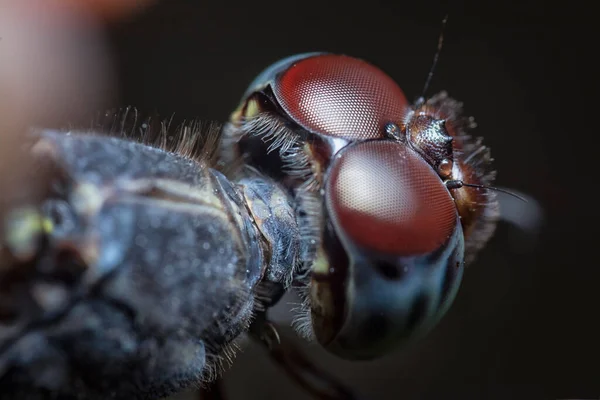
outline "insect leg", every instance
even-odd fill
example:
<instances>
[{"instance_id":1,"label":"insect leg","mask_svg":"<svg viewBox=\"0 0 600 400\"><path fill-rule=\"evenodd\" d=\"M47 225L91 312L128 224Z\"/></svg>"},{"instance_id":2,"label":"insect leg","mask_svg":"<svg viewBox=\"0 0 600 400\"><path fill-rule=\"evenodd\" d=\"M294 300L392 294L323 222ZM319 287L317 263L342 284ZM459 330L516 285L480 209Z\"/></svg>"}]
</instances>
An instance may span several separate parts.
<instances>
[{"instance_id":1,"label":"insect leg","mask_svg":"<svg viewBox=\"0 0 600 400\"><path fill-rule=\"evenodd\" d=\"M319 367L303 354L292 342L289 338L284 338L278 331L275 325L267 319L265 313L257 314L249 330L250 336L266 348L270 357L285 370L288 375L301 387L317 399L328 400L356 400L359 398L338 381L338 379Z\"/></svg>"}]
</instances>

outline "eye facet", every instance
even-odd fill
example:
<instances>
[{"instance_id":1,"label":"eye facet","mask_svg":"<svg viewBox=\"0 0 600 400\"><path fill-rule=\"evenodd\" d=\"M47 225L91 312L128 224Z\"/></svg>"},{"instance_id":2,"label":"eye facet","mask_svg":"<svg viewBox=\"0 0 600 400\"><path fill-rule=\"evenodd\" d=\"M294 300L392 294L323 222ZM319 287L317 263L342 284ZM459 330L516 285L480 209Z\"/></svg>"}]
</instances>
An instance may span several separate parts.
<instances>
[{"instance_id":1,"label":"eye facet","mask_svg":"<svg viewBox=\"0 0 600 400\"><path fill-rule=\"evenodd\" d=\"M292 65L276 79L273 85L273 91L280 105L294 121L308 130L318 134L355 140L382 138L385 124L389 122L400 123L409 106L404 94L397 84L381 70L362 60L342 55L325 54L301 60Z\"/></svg>"},{"instance_id":2,"label":"eye facet","mask_svg":"<svg viewBox=\"0 0 600 400\"><path fill-rule=\"evenodd\" d=\"M388 141L366 142L349 148L341 154L331 168L326 191L328 206L343 233L355 244L368 250L400 256L421 255L435 250L445 243L451 235L457 222L456 207L449 193L434 170L415 152L406 146Z\"/></svg>"}]
</instances>

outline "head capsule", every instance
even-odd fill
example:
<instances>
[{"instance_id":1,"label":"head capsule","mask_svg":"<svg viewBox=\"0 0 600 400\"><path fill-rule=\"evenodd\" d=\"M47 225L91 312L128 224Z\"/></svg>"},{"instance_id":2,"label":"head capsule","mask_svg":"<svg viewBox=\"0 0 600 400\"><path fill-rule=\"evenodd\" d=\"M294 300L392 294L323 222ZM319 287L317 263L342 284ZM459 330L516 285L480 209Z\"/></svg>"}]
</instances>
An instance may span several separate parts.
<instances>
[{"instance_id":1,"label":"head capsule","mask_svg":"<svg viewBox=\"0 0 600 400\"><path fill-rule=\"evenodd\" d=\"M285 59L268 68L251 84L238 108L232 115L226 136L234 139L232 148L249 163L276 177L294 192L299 206L299 225L309 225L309 232L318 238L308 263L311 270L308 294L312 332L324 347L344 358L363 359L374 358L433 326L449 307L460 285L464 264L489 238L495 223L495 203L491 193L482 189L446 187L445 182L460 179L482 185L489 185L494 175L488 169L490 158L487 149L466 134L473 121L461 117L461 105L443 93L411 106L399 86L381 70L361 60L347 56L321 53L310 53ZM303 205L317 201L321 207L306 209ZM273 158L270 152L274 147L280 149Z\"/></svg>"}]
</instances>

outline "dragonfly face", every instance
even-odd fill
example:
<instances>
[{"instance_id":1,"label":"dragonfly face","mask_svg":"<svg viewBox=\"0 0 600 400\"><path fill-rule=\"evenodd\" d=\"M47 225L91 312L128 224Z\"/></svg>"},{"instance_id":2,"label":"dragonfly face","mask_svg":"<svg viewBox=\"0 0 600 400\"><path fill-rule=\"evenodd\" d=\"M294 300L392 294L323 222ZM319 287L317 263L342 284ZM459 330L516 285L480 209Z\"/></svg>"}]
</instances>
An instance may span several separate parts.
<instances>
[{"instance_id":1,"label":"dragonfly face","mask_svg":"<svg viewBox=\"0 0 600 400\"><path fill-rule=\"evenodd\" d=\"M431 327L446 311L454 298L462 277L465 261L470 261L492 234L497 216L497 204L490 190L451 184L458 181L487 187L494 178L488 149L466 134L474 125L472 120L461 116L461 104L441 93L426 101L421 99L411 106L398 85L380 69L364 61L343 55L312 53L286 58L266 69L251 84L225 130L225 160L239 157L285 184L298 201L298 219L306 234L304 267L299 269L298 276L306 276L306 293L312 333L324 347L344 358L365 359L376 357Z\"/></svg>"}]
</instances>

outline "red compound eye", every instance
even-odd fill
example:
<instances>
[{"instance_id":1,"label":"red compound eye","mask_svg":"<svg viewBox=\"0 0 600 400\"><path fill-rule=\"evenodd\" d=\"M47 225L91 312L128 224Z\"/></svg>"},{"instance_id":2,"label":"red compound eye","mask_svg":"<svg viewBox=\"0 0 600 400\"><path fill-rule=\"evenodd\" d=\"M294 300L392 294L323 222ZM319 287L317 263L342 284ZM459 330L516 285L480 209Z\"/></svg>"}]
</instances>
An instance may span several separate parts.
<instances>
[{"instance_id":1,"label":"red compound eye","mask_svg":"<svg viewBox=\"0 0 600 400\"><path fill-rule=\"evenodd\" d=\"M364 61L347 56L329 54L306 58L292 65L281 75L277 78L273 86L274 93L279 103L292 119L307 130L324 135L355 140L375 139L383 137L384 125L389 122L400 123L408 106L405 95L396 83L381 70Z\"/></svg>"},{"instance_id":2,"label":"red compound eye","mask_svg":"<svg viewBox=\"0 0 600 400\"><path fill-rule=\"evenodd\" d=\"M449 238L458 222L456 207L448 191L432 168L415 152L403 145L389 141L376 141L352 145L342 152L331 167L326 188L327 204L329 211L341 232L355 244L369 250L402 256L426 254L440 248Z\"/></svg>"}]
</instances>

